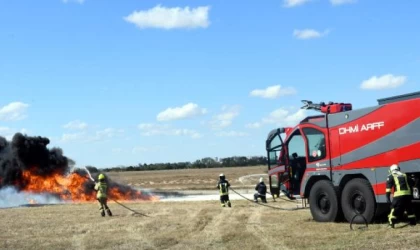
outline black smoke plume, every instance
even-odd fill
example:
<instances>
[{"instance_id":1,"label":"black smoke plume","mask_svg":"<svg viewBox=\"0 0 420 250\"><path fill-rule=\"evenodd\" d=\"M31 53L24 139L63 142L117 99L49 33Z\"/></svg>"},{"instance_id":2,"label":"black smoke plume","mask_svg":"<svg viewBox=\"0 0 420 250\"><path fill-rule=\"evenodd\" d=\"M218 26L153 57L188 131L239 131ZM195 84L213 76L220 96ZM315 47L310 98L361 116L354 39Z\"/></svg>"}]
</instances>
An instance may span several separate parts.
<instances>
[{"instance_id":1,"label":"black smoke plume","mask_svg":"<svg viewBox=\"0 0 420 250\"><path fill-rule=\"evenodd\" d=\"M0 137L0 188L7 186L14 186L19 189L24 188L26 184L22 179L22 172L25 170L29 170L33 173L42 176L48 176L54 173L64 175L70 171L68 164L69 159L63 155L62 149L58 148L47 149L47 146L50 142L48 138L37 136L26 136L20 133L16 133L13 137L11 142L8 142L4 137Z\"/></svg>"},{"instance_id":2,"label":"black smoke plume","mask_svg":"<svg viewBox=\"0 0 420 250\"><path fill-rule=\"evenodd\" d=\"M23 177L24 171L30 171L31 174L43 177L49 177L54 175L67 176L70 174L76 174L84 178L83 183L79 184L81 192L86 195L93 197L96 192L93 188L95 182L90 179L87 171L83 169L78 169L74 170L71 165L74 165L74 161L63 155L62 149L57 147L50 149L47 147L50 142L49 138L38 136L28 136L21 133L16 133L13 137L11 142L0 136L0 189L10 186L14 187L19 191L24 190L29 183ZM113 188L119 198L123 196L127 199L149 199L150 197L128 186L114 182L107 177L106 180L111 190ZM96 180L99 173L95 173L92 177ZM110 197L112 200L112 193Z\"/></svg>"}]
</instances>

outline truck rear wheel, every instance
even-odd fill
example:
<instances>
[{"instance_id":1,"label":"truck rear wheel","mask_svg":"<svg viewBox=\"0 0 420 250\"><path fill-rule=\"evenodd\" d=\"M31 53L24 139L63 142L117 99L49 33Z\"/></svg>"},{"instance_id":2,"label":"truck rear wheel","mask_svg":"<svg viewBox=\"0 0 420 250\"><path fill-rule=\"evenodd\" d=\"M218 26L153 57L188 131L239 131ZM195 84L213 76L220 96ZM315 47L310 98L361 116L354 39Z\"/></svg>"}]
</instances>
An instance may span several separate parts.
<instances>
[{"instance_id":1,"label":"truck rear wheel","mask_svg":"<svg viewBox=\"0 0 420 250\"><path fill-rule=\"evenodd\" d=\"M341 200L341 205L345 219L349 222L358 214L362 215L366 220L369 224L374 219L376 207L376 203L373 190L370 184L367 180L361 178L357 178L348 182L345 186L342 193ZM358 216L354 219L353 223L358 224L366 223L363 218Z\"/></svg>"},{"instance_id":2,"label":"truck rear wheel","mask_svg":"<svg viewBox=\"0 0 420 250\"><path fill-rule=\"evenodd\" d=\"M339 212L339 204L336 190L330 181L326 180L321 180L316 182L311 189L309 197L309 201L311 213L315 221L322 222L334 222L338 218Z\"/></svg>"}]
</instances>

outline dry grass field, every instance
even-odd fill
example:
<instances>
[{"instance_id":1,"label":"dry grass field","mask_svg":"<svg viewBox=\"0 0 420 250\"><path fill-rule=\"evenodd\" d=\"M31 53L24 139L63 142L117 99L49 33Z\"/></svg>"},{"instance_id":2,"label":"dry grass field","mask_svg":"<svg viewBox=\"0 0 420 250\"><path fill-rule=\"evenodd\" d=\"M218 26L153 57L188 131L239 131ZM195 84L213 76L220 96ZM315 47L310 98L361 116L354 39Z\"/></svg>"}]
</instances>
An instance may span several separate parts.
<instances>
[{"instance_id":1,"label":"dry grass field","mask_svg":"<svg viewBox=\"0 0 420 250\"><path fill-rule=\"evenodd\" d=\"M219 173L224 173L232 186L241 187L251 187L256 185L258 178L251 178L247 180L247 182L242 183L237 179L243 176L257 174L267 174L267 166L256 166L254 167L241 167L221 168L199 169L164 170L160 171L145 171L123 172L112 172L106 173L110 178L118 182L135 187L168 190L214 190L219 178ZM253 180L253 183L248 181Z\"/></svg>"},{"instance_id":2,"label":"dry grass field","mask_svg":"<svg viewBox=\"0 0 420 250\"><path fill-rule=\"evenodd\" d=\"M395 230L386 229L386 224L371 224L367 229L351 231L348 223L317 223L312 220L309 209L290 211L280 210L262 206L245 200L234 200L232 208L221 208L218 201L184 201L172 202L166 201L127 203L125 205L147 216L136 214L113 202L109 204L115 216L102 218L99 213L97 204L72 204L0 209L0 249L55 249L183 249L332 249L418 249L420 244L420 226L403 228L404 224L398 224ZM261 167L245 168L192 170L111 173L111 177L116 180L145 188L186 189L196 189L213 188L220 172L224 172L235 186L241 184L236 180L243 175L264 173L265 168ZM280 200L274 202L270 197L268 205L284 208L294 208L297 204Z\"/></svg>"},{"instance_id":3,"label":"dry grass field","mask_svg":"<svg viewBox=\"0 0 420 250\"><path fill-rule=\"evenodd\" d=\"M420 242L420 227L407 227L391 230L386 229L386 224L370 225L368 229L351 231L348 224L318 223L312 221L309 210L289 211L282 211L260 206L246 201L233 201L233 208L221 208L217 202L200 201L196 202L150 202L130 204L126 205L149 216L145 217L135 214L114 203L109 204L115 216L103 218L99 216L96 204L58 205L39 207L27 207L7 209L0 209L1 226L0 231L0 249L68 249L223 249L384 249L418 249ZM295 206L284 201L269 204L280 207Z\"/></svg>"}]
</instances>

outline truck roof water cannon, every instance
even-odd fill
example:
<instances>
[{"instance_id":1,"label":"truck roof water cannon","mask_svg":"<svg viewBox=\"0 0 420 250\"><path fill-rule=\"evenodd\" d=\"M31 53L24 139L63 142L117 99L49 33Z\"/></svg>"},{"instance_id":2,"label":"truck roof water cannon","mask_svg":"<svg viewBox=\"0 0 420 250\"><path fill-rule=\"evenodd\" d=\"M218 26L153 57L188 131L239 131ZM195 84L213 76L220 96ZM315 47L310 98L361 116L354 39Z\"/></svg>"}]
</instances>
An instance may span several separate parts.
<instances>
[{"instance_id":1,"label":"truck roof water cannon","mask_svg":"<svg viewBox=\"0 0 420 250\"><path fill-rule=\"evenodd\" d=\"M328 104L325 104L325 102L321 102L317 104L313 103L312 101L306 100L302 100L302 103L305 105L301 107L301 109L312 110L316 110L326 114L330 114L348 111L352 111L352 104L350 103L340 103L328 102Z\"/></svg>"}]
</instances>

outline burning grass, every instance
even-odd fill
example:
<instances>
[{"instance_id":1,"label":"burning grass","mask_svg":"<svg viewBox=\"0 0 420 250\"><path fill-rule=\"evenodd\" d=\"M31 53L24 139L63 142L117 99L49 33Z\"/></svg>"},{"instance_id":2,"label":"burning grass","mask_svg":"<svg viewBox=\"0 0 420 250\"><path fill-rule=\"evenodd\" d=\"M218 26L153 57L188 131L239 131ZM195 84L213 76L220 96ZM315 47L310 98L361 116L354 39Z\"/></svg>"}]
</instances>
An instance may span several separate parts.
<instances>
[{"instance_id":1,"label":"burning grass","mask_svg":"<svg viewBox=\"0 0 420 250\"><path fill-rule=\"evenodd\" d=\"M22 180L25 184L22 191L38 194L39 193L43 193L56 194L62 201L83 202L96 201L96 193L93 188L95 183L89 179L87 172L83 176L82 171L70 173L70 174L66 176L54 173L47 176L43 176L34 174L30 171L23 171ZM147 195L138 190L133 189L130 187L113 182L108 179L109 191L108 197L110 199L126 201L145 200L155 200L158 198L151 195Z\"/></svg>"},{"instance_id":2,"label":"burning grass","mask_svg":"<svg viewBox=\"0 0 420 250\"><path fill-rule=\"evenodd\" d=\"M67 202L92 202L96 200L96 193L92 179L89 172L78 168L74 171L70 164L72 161L65 156L60 148L46 148L49 143L49 139L44 137L30 137L17 132L11 142L0 136L0 191L1 199L0 203L1 207L9 206L14 197L11 196L13 192L19 192L18 197L22 197L26 200L14 200L13 204L38 203L37 199L49 203L51 196L55 198L54 203ZM109 188L108 193L109 199L114 200L127 201L154 200L158 198L125 185L120 184L108 178L106 181Z\"/></svg>"},{"instance_id":3,"label":"burning grass","mask_svg":"<svg viewBox=\"0 0 420 250\"><path fill-rule=\"evenodd\" d=\"M130 208L146 214L150 217L133 216L133 213L114 203L109 204L115 216L101 218L96 204L60 205L40 207L0 209L0 216L3 225L0 229L0 249L7 249L197 249L373 249L417 249L420 242L420 226L399 228L394 230L386 230L386 224L369 225L367 230L350 231L348 223L319 223L312 221L309 210L301 210L292 212L275 210L244 201L233 201L233 208L221 208L217 202L207 201L203 202L150 202L130 204ZM270 205L282 207L293 207L295 204L282 201L274 203L269 200Z\"/></svg>"}]
</instances>

